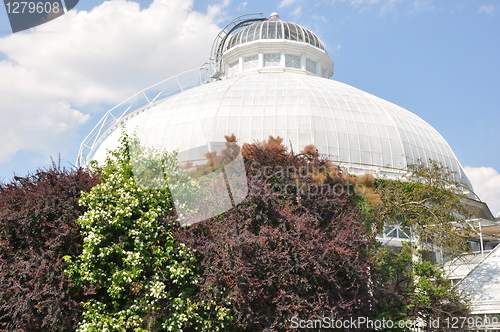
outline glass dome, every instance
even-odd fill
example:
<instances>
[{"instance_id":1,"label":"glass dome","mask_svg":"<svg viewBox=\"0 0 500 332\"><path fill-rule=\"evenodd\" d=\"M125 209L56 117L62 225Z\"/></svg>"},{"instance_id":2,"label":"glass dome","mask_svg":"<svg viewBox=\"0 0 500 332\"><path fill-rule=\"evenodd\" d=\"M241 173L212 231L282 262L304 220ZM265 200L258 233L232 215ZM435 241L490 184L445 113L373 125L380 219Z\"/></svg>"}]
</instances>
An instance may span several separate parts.
<instances>
[{"instance_id":1,"label":"glass dome","mask_svg":"<svg viewBox=\"0 0 500 332\"><path fill-rule=\"evenodd\" d=\"M278 15L274 13L271 17L271 19L253 24L241 30L234 34L226 45L226 51L238 45L258 40L273 39L278 39L302 42L304 42L316 47L326 52L326 48L319 38L310 30L295 23L283 21L278 19Z\"/></svg>"},{"instance_id":2,"label":"glass dome","mask_svg":"<svg viewBox=\"0 0 500 332\"><path fill-rule=\"evenodd\" d=\"M472 189L463 169L448 143L433 127L416 115L394 104L348 85L327 78L333 73L333 63L326 52L323 44L315 34L297 24L280 20L277 14L273 13L270 19L249 25L231 36L225 47L221 76L210 83L198 86L144 106L123 117L119 116L113 126L103 131L98 130L97 144L91 146L88 157L95 160L104 161L107 150L116 148L120 143L121 125L130 133L136 132L139 139L147 146L171 151L177 150L181 153L224 140L225 135L235 134L240 144L266 140L270 136L280 136L287 147L300 152L306 145L314 144L320 153L354 174L372 173L377 177L397 178L405 175L410 164L432 160L439 162L457 174L457 180L462 180ZM236 47L246 43L245 47Z\"/></svg>"},{"instance_id":3,"label":"glass dome","mask_svg":"<svg viewBox=\"0 0 500 332\"><path fill-rule=\"evenodd\" d=\"M372 173L378 177L388 176L393 177L404 174L408 165L419 161L436 160L448 167L470 186L462 167L447 142L433 127L416 115L399 106L343 83L315 76L285 72L279 73L263 73L255 72L203 85L173 96L134 113L123 121L130 134L135 131L141 140L151 146L172 150L186 151L213 142L224 141L224 135L235 134L240 143L266 140L271 135L281 137L288 147L300 152L307 144L314 144L322 154L355 174ZM119 144L120 128L118 123L114 130L109 131L99 147L93 151L93 159L104 160L107 149L113 149Z\"/></svg>"}]
</instances>

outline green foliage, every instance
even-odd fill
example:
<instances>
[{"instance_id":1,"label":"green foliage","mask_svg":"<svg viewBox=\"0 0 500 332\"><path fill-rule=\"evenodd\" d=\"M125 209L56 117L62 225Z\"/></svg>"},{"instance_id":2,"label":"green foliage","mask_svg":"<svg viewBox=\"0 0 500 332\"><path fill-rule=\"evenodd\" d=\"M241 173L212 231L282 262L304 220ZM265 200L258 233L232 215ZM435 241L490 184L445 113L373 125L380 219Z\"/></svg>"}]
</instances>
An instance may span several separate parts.
<instances>
[{"instance_id":1,"label":"green foliage","mask_svg":"<svg viewBox=\"0 0 500 332\"><path fill-rule=\"evenodd\" d=\"M374 218L374 224L379 232L386 224L398 223L405 227L410 228L418 240L418 246L422 248L433 248L437 246L446 253L452 255L466 249L463 238L473 230L466 220L478 214L471 206L466 204L467 199L464 192L468 190L465 184L455 179L457 174L437 162L429 160L428 166L420 162L409 166L410 173L405 180L376 180L375 184L377 193L381 195L383 203Z\"/></svg>"},{"instance_id":2,"label":"green foliage","mask_svg":"<svg viewBox=\"0 0 500 332\"><path fill-rule=\"evenodd\" d=\"M85 313L77 331L180 331L184 330L217 331L225 318L223 309L217 308L210 304L191 300L197 289L200 267L191 250L174 239L171 231L177 227L174 208L169 190L163 189L148 189L137 184L134 173L140 172L139 179L150 181L157 175L150 173L156 169L147 166L133 168L133 161L146 160L164 170L169 169L176 163L175 154L162 154L140 148L137 141L123 134L121 146L110 155L101 169L102 181L88 193L83 195L80 203L89 210L78 220L84 238L82 254L77 257L64 257L69 265L67 272L78 285L93 285L98 290L93 299L84 303ZM213 316L204 313L211 311Z\"/></svg>"},{"instance_id":3,"label":"green foliage","mask_svg":"<svg viewBox=\"0 0 500 332\"><path fill-rule=\"evenodd\" d=\"M450 280L445 277L443 269L434 263L421 259L421 251L408 243L404 243L401 249L397 251L381 245L374 252L383 284L385 284L388 292L385 297L379 299L380 311L380 318L392 319L393 321L405 319L428 321L430 319L466 316L469 312L468 304L452 286Z\"/></svg>"},{"instance_id":4,"label":"green foliage","mask_svg":"<svg viewBox=\"0 0 500 332\"><path fill-rule=\"evenodd\" d=\"M375 253L382 282L386 285L388 293L380 303L380 318L409 319L447 318L467 315L468 310L467 303L453 288L450 281L445 277L441 267L422 258L426 250L432 251L439 250L448 255L454 255L466 249L464 239L471 231L467 220L478 213L466 204L467 199L464 193L469 189L457 179L456 173L430 159L426 166L423 162L408 167L410 171L406 179L392 180L376 179L374 192L379 193L383 203L375 207L361 203L361 209L364 213L364 218L372 221L374 236L385 227L397 224L406 229L411 230L413 237L399 249L380 245Z\"/></svg>"}]
</instances>

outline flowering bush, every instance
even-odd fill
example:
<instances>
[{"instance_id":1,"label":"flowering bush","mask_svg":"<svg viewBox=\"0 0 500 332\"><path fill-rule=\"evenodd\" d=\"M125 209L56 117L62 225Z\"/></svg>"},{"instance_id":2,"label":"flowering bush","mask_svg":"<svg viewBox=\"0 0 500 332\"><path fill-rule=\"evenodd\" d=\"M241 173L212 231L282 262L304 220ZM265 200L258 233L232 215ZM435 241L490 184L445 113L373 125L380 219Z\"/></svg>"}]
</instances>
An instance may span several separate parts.
<instances>
[{"instance_id":1,"label":"flowering bush","mask_svg":"<svg viewBox=\"0 0 500 332\"><path fill-rule=\"evenodd\" d=\"M77 257L64 257L69 264L67 271L77 284L95 287L97 291L95 297L83 304L85 309L78 331L180 331L184 329L214 331L219 330L219 323L225 319L224 310L214 309L210 302L194 302L193 298L201 270L191 250L175 240L171 232L176 226L173 204L168 189L148 189L137 185L131 158L137 157L138 142L123 135L122 146L112 152L101 169L101 183L82 196L80 203L89 210L78 220L83 236L83 253ZM175 154L161 154L143 150L143 157L157 162L168 168L175 164ZM219 314L215 317L204 314L209 310Z\"/></svg>"}]
</instances>

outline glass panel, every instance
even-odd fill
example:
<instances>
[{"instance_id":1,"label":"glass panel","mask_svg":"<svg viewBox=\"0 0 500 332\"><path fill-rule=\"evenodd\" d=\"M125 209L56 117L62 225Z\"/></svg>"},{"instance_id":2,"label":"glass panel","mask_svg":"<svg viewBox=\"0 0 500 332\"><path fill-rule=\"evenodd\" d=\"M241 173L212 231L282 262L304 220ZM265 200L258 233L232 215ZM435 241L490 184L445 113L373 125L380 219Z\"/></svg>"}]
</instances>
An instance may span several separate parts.
<instances>
[{"instance_id":1,"label":"glass panel","mask_svg":"<svg viewBox=\"0 0 500 332\"><path fill-rule=\"evenodd\" d=\"M248 29L247 41L250 42L254 40L254 36L256 28L257 28L258 24L251 25Z\"/></svg>"},{"instance_id":2,"label":"glass panel","mask_svg":"<svg viewBox=\"0 0 500 332\"><path fill-rule=\"evenodd\" d=\"M268 38L271 39L275 39L276 37L276 22L268 22L269 29L268 32Z\"/></svg>"},{"instance_id":3,"label":"glass panel","mask_svg":"<svg viewBox=\"0 0 500 332\"><path fill-rule=\"evenodd\" d=\"M295 68L299 68L300 70L300 56L289 54L287 54L285 60L286 58L286 67Z\"/></svg>"},{"instance_id":4,"label":"glass panel","mask_svg":"<svg viewBox=\"0 0 500 332\"><path fill-rule=\"evenodd\" d=\"M280 64L280 54L278 53L274 54L264 54L264 67L268 67L279 66Z\"/></svg>"},{"instance_id":5,"label":"glass panel","mask_svg":"<svg viewBox=\"0 0 500 332\"><path fill-rule=\"evenodd\" d=\"M232 48L235 44L238 34L236 34L232 36L227 47L227 49L228 49Z\"/></svg>"},{"instance_id":6,"label":"glass panel","mask_svg":"<svg viewBox=\"0 0 500 332\"><path fill-rule=\"evenodd\" d=\"M263 24L256 24L256 27L254 35L254 40L258 40L261 39L262 35L262 30Z\"/></svg>"},{"instance_id":7,"label":"glass panel","mask_svg":"<svg viewBox=\"0 0 500 332\"><path fill-rule=\"evenodd\" d=\"M236 38L235 45L237 45L241 44L242 32L244 31L239 31L237 34Z\"/></svg>"},{"instance_id":8,"label":"glass panel","mask_svg":"<svg viewBox=\"0 0 500 332\"><path fill-rule=\"evenodd\" d=\"M397 230L395 227L393 230L386 234L386 237L390 238L391 237L397 237Z\"/></svg>"},{"instance_id":9,"label":"glass panel","mask_svg":"<svg viewBox=\"0 0 500 332\"><path fill-rule=\"evenodd\" d=\"M306 70L310 72L315 74L316 72L316 62L313 61L309 59L306 59Z\"/></svg>"},{"instance_id":10,"label":"glass panel","mask_svg":"<svg viewBox=\"0 0 500 332\"><path fill-rule=\"evenodd\" d=\"M408 239L408 235L403 232L402 230L398 229L398 238Z\"/></svg>"},{"instance_id":11,"label":"glass panel","mask_svg":"<svg viewBox=\"0 0 500 332\"><path fill-rule=\"evenodd\" d=\"M303 30L304 34L304 41L310 44L312 44L312 41L310 37L310 33L309 30L304 28Z\"/></svg>"},{"instance_id":12,"label":"glass panel","mask_svg":"<svg viewBox=\"0 0 500 332\"><path fill-rule=\"evenodd\" d=\"M242 35L242 43L246 43L247 42L248 30L247 28L241 31Z\"/></svg>"},{"instance_id":13,"label":"glass panel","mask_svg":"<svg viewBox=\"0 0 500 332\"><path fill-rule=\"evenodd\" d=\"M297 40L300 41L305 41L304 31L303 30L301 26L299 25L296 26L297 30Z\"/></svg>"},{"instance_id":14,"label":"glass panel","mask_svg":"<svg viewBox=\"0 0 500 332\"><path fill-rule=\"evenodd\" d=\"M315 46L317 46L317 42L316 44L315 39L312 32L308 30L305 29L309 40L309 43Z\"/></svg>"},{"instance_id":15,"label":"glass panel","mask_svg":"<svg viewBox=\"0 0 500 332\"><path fill-rule=\"evenodd\" d=\"M257 68L258 66L258 55L252 55L254 56L245 57L243 61L244 62L243 65L244 70L248 70L250 69Z\"/></svg>"},{"instance_id":16,"label":"glass panel","mask_svg":"<svg viewBox=\"0 0 500 332\"><path fill-rule=\"evenodd\" d=\"M286 39L290 39L290 33L288 24L285 22L283 22L284 34L283 38Z\"/></svg>"},{"instance_id":17,"label":"glass panel","mask_svg":"<svg viewBox=\"0 0 500 332\"><path fill-rule=\"evenodd\" d=\"M236 74L237 73L237 69L238 67L239 61L236 61L230 64L229 65L228 76L232 76Z\"/></svg>"},{"instance_id":18,"label":"glass panel","mask_svg":"<svg viewBox=\"0 0 500 332\"><path fill-rule=\"evenodd\" d=\"M280 21L278 22L277 23L277 31L276 38L278 39L282 39L283 27L283 25L281 21Z\"/></svg>"},{"instance_id":19,"label":"glass panel","mask_svg":"<svg viewBox=\"0 0 500 332\"><path fill-rule=\"evenodd\" d=\"M293 40L297 40L297 29L295 24L291 23L289 25L290 38L288 39Z\"/></svg>"},{"instance_id":20,"label":"glass panel","mask_svg":"<svg viewBox=\"0 0 500 332\"><path fill-rule=\"evenodd\" d=\"M262 25L262 29L261 38L264 39L268 39L268 31L269 23L271 22L263 22Z\"/></svg>"}]
</instances>

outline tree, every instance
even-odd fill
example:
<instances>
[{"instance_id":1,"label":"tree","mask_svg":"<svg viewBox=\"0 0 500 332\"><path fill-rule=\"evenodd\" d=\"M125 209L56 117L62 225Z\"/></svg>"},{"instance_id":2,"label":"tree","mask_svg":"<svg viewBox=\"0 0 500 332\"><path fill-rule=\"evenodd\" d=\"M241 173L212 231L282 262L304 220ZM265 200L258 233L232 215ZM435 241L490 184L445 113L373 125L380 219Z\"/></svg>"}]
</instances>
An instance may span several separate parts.
<instances>
[{"instance_id":1,"label":"tree","mask_svg":"<svg viewBox=\"0 0 500 332\"><path fill-rule=\"evenodd\" d=\"M299 155L287 151L279 138L271 138L262 144L245 144L242 149L246 162L250 192L247 198L237 207L209 220L176 231L174 236L194 250L204 269L200 281L200 293L195 296L201 301L213 300L219 305L228 307L234 320L227 330L252 331L284 331L292 328L292 317L307 320L328 317L336 319L361 316L375 318L377 314L377 302L376 295L380 288L370 252L373 242L361 221L360 212L351 197L364 185L365 197L376 202L379 198L371 192L373 177L353 178L325 159L321 159L313 146L309 146ZM233 136L225 139L234 140Z\"/></svg>"},{"instance_id":2,"label":"tree","mask_svg":"<svg viewBox=\"0 0 500 332\"><path fill-rule=\"evenodd\" d=\"M379 319L390 319L394 321L405 320L409 322L422 322L421 327L428 326L428 321L438 319L442 322L453 317L466 317L469 312L468 302L452 285L450 280L445 277L443 269L432 262L420 259L422 254L413 246L408 243L404 243L400 251L396 251L381 245L373 251L376 258L378 274L382 277L381 281L384 286L384 296L379 299ZM401 328L393 331L403 331ZM390 328L385 331L392 331Z\"/></svg>"},{"instance_id":3,"label":"tree","mask_svg":"<svg viewBox=\"0 0 500 332\"><path fill-rule=\"evenodd\" d=\"M456 179L457 174L436 161L429 160L427 165L420 160L417 164L409 165L409 173L405 178L396 180L386 180L382 179L375 182L375 190L380 196L384 203L377 212L374 216L373 222L376 226L374 234L389 224L398 224L411 230L418 242L413 243L424 249L433 249L438 248L447 254L452 255L467 249L463 238L473 231L467 220L478 214L477 210L466 204L467 198L465 193L469 190L464 183Z\"/></svg>"},{"instance_id":4,"label":"tree","mask_svg":"<svg viewBox=\"0 0 500 332\"><path fill-rule=\"evenodd\" d=\"M109 155L104 165L99 168L101 182L81 197L81 204L88 209L78 221L83 237L83 252L77 257L64 257L69 265L67 272L78 285L96 288L96 294L84 304L85 313L77 331L179 331L184 330L217 331L226 318L224 308L215 307L209 302L194 302L193 295L197 289L197 281L201 271L191 250L173 237L172 230L177 227L170 191L163 189L150 189L137 185L138 173L140 179L154 180L154 167L175 167L175 154L161 153L140 148L138 141L123 134L122 145ZM148 162L135 170L132 165L135 157ZM213 312L214 316L204 315L205 312Z\"/></svg>"},{"instance_id":5,"label":"tree","mask_svg":"<svg viewBox=\"0 0 500 332\"><path fill-rule=\"evenodd\" d=\"M86 210L77 203L82 191L87 191L99 181L97 176L82 169L69 170L54 164L48 169L40 169L24 177L16 176L8 183L0 185L0 331L69 331L74 329L82 313L81 301L87 298L92 289L76 289L63 271L65 267L62 257L66 255L78 255L81 251L82 240L76 220Z\"/></svg>"},{"instance_id":6,"label":"tree","mask_svg":"<svg viewBox=\"0 0 500 332\"><path fill-rule=\"evenodd\" d=\"M409 166L409 173L406 178L395 180L379 179L375 181L375 192L380 194L383 203L374 209L368 208L366 214L375 226L372 236L390 225L398 224L413 234L414 239L408 239L399 252L380 245L376 253L380 275L384 276L384 282L392 294L381 301L381 316L396 319L421 319L428 322L430 318L437 319L465 316L469 311L467 302L452 286L451 281L447 279L441 266L425 258L427 253L439 250L451 256L467 250L464 239L472 230L467 220L478 213L467 204L467 199L465 193L468 189L466 185L457 179L456 174L437 162L429 160L427 165L422 162Z\"/></svg>"}]
</instances>

